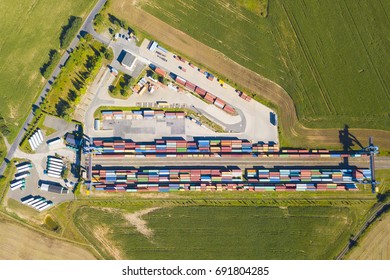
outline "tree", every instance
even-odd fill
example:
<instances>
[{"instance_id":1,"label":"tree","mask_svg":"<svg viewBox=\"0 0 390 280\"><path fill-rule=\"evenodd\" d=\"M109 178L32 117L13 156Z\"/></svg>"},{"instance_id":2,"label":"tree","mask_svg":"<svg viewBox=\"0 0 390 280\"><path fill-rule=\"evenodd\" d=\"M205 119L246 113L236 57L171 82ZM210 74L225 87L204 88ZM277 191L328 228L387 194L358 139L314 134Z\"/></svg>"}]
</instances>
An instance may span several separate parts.
<instances>
[{"instance_id":1,"label":"tree","mask_svg":"<svg viewBox=\"0 0 390 280\"><path fill-rule=\"evenodd\" d=\"M88 42L91 42L93 40L93 36L91 34L87 33L84 35L84 39Z\"/></svg>"},{"instance_id":2,"label":"tree","mask_svg":"<svg viewBox=\"0 0 390 280\"><path fill-rule=\"evenodd\" d=\"M94 20L94 24L95 26L99 26L99 25L103 24L104 20L104 16L102 14L98 13L95 17Z\"/></svg>"},{"instance_id":3,"label":"tree","mask_svg":"<svg viewBox=\"0 0 390 280\"><path fill-rule=\"evenodd\" d=\"M68 24L62 27L62 31L60 35L60 47L63 49L67 48L68 46L76 35L82 24L82 20L80 17L70 16L68 20Z\"/></svg>"}]
</instances>

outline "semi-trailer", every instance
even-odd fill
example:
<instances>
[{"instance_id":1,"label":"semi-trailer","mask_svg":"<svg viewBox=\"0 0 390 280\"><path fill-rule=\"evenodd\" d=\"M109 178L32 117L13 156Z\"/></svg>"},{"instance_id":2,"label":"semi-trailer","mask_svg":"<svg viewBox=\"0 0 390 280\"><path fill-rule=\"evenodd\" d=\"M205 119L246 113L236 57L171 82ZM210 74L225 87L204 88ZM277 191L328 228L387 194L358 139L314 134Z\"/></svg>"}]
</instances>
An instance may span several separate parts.
<instances>
[{"instance_id":1,"label":"semi-trailer","mask_svg":"<svg viewBox=\"0 0 390 280\"><path fill-rule=\"evenodd\" d=\"M20 183L20 184L12 186L10 188L12 191L20 188L24 187L24 183Z\"/></svg>"},{"instance_id":2,"label":"semi-trailer","mask_svg":"<svg viewBox=\"0 0 390 280\"><path fill-rule=\"evenodd\" d=\"M39 205L34 208L37 210L38 210L44 207L49 204L47 200L45 201Z\"/></svg>"},{"instance_id":3,"label":"semi-trailer","mask_svg":"<svg viewBox=\"0 0 390 280\"><path fill-rule=\"evenodd\" d=\"M46 169L49 171L58 172L62 172L64 168L65 167L54 166L50 166Z\"/></svg>"},{"instance_id":4,"label":"semi-trailer","mask_svg":"<svg viewBox=\"0 0 390 280\"><path fill-rule=\"evenodd\" d=\"M18 169L17 172L17 173L21 173L27 171L29 171L31 168L27 166L25 166L23 167Z\"/></svg>"},{"instance_id":5,"label":"semi-trailer","mask_svg":"<svg viewBox=\"0 0 390 280\"><path fill-rule=\"evenodd\" d=\"M35 150L38 146L37 142L36 141L33 137L30 137L29 140L31 140L32 146L31 147Z\"/></svg>"},{"instance_id":6,"label":"semi-trailer","mask_svg":"<svg viewBox=\"0 0 390 280\"><path fill-rule=\"evenodd\" d=\"M35 132L32 136L33 140L35 140L36 144L39 146L41 142L40 141L37 135L36 134Z\"/></svg>"},{"instance_id":7,"label":"semi-trailer","mask_svg":"<svg viewBox=\"0 0 390 280\"><path fill-rule=\"evenodd\" d=\"M35 151L36 147L33 142L32 139L29 138L28 141L32 150Z\"/></svg>"},{"instance_id":8,"label":"semi-trailer","mask_svg":"<svg viewBox=\"0 0 390 280\"><path fill-rule=\"evenodd\" d=\"M25 183L25 179L21 179L19 180L15 180L10 182L10 186L12 187L21 183Z\"/></svg>"},{"instance_id":9,"label":"semi-trailer","mask_svg":"<svg viewBox=\"0 0 390 280\"><path fill-rule=\"evenodd\" d=\"M19 172L20 167L21 168L28 167L28 168L32 168L32 164L29 162L22 162L24 163L17 164L16 167Z\"/></svg>"},{"instance_id":10,"label":"semi-trailer","mask_svg":"<svg viewBox=\"0 0 390 280\"><path fill-rule=\"evenodd\" d=\"M31 204L29 205L32 207L34 207L47 199L43 198L45 197L41 197L39 198L34 202Z\"/></svg>"},{"instance_id":11,"label":"semi-trailer","mask_svg":"<svg viewBox=\"0 0 390 280\"><path fill-rule=\"evenodd\" d=\"M44 139L42 133L40 129L38 129L37 132L39 138L42 143Z\"/></svg>"},{"instance_id":12,"label":"semi-trailer","mask_svg":"<svg viewBox=\"0 0 390 280\"><path fill-rule=\"evenodd\" d=\"M54 167L58 167L63 168L64 166L64 164L57 162L48 162L47 166L49 167L53 166Z\"/></svg>"},{"instance_id":13,"label":"semi-trailer","mask_svg":"<svg viewBox=\"0 0 390 280\"><path fill-rule=\"evenodd\" d=\"M51 167L48 168L48 172L57 173L61 173L63 170L63 168L51 166Z\"/></svg>"},{"instance_id":14,"label":"semi-trailer","mask_svg":"<svg viewBox=\"0 0 390 280\"><path fill-rule=\"evenodd\" d=\"M48 159L49 162L56 162L63 163L63 160L59 158L51 156L49 156Z\"/></svg>"},{"instance_id":15,"label":"semi-trailer","mask_svg":"<svg viewBox=\"0 0 390 280\"><path fill-rule=\"evenodd\" d=\"M50 203L49 203L43 207L37 210L40 212L41 212L51 207L53 204L51 201Z\"/></svg>"},{"instance_id":16,"label":"semi-trailer","mask_svg":"<svg viewBox=\"0 0 390 280\"><path fill-rule=\"evenodd\" d=\"M42 201L34 205L33 208L38 209L38 207L42 205L47 203L47 200L42 200Z\"/></svg>"},{"instance_id":17,"label":"semi-trailer","mask_svg":"<svg viewBox=\"0 0 390 280\"><path fill-rule=\"evenodd\" d=\"M50 170L47 172L48 176L56 177L57 176L61 176L61 172L57 171L50 171Z\"/></svg>"},{"instance_id":18,"label":"semi-trailer","mask_svg":"<svg viewBox=\"0 0 390 280\"><path fill-rule=\"evenodd\" d=\"M22 204L28 204L28 203L33 201L33 200L36 198L32 197L24 200L21 199Z\"/></svg>"},{"instance_id":19,"label":"semi-trailer","mask_svg":"<svg viewBox=\"0 0 390 280\"><path fill-rule=\"evenodd\" d=\"M19 173L15 175L15 179L18 180L25 178L29 176L30 176L30 172L26 171L25 172Z\"/></svg>"},{"instance_id":20,"label":"semi-trailer","mask_svg":"<svg viewBox=\"0 0 390 280\"><path fill-rule=\"evenodd\" d=\"M53 145L61 143L61 139L57 137L57 138L52 139L47 141L47 143L49 146L53 146Z\"/></svg>"},{"instance_id":21,"label":"semi-trailer","mask_svg":"<svg viewBox=\"0 0 390 280\"><path fill-rule=\"evenodd\" d=\"M61 178L61 175L59 174L48 173L49 178L50 177L57 178Z\"/></svg>"},{"instance_id":22,"label":"semi-trailer","mask_svg":"<svg viewBox=\"0 0 390 280\"><path fill-rule=\"evenodd\" d=\"M26 203L26 204L30 206L34 203L41 200L43 198L41 197L34 197L34 199Z\"/></svg>"}]
</instances>

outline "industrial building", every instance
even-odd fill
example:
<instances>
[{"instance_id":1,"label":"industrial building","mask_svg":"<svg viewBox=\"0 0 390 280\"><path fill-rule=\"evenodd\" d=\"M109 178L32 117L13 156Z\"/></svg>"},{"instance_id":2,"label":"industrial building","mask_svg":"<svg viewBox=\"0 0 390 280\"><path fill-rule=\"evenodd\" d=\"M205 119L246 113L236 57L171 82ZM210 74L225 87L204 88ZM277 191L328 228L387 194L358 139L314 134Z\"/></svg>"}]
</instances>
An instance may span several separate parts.
<instances>
[{"instance_id":1,"label":"industrial building","mask_svg":"<svg viewBox=\"0 0 390 280\"><path fill-rule=\"evenodd\" d=\"M125 54L121 62L121 64L129 70L133 68L136 61L136 57L130 53L124 50Z\"/></svg>"},{"instance_id":2,"label":"industrial building","mask_svg":"<svg viewBox=\"0 0 390 280\"><path fill-rule=\"evenodd\" d=\"M66 188L62 186L52 184L48 184L45 183L41 184L40 188L42 191L46 191L55 193L60 194L65 194L69 193L69 190Z\"/></svg>"}]
</instances>

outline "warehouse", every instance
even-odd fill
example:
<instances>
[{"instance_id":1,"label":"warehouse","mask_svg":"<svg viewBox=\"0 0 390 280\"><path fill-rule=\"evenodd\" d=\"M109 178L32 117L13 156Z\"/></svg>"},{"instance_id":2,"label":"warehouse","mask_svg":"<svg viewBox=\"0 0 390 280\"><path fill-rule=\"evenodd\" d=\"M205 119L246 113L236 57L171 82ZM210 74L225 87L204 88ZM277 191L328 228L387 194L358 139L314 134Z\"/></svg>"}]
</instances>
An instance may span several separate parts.
<instances>
[{"instance_id":1,"label":"warehouse","mask_svg":"<svg viewBox=\"0 0 390 280\"><path fill-rule=\"evenodd\" d=\"M43 183L40 188L41 188L42 191L46 191L55 193L60 194L66 194L70 191L66 188L58 185L55 185Z\"/></svg>"},{"instance_id":2,"label":"warehouse","mask_svg":"<svg viewBox=\"0 0 390 280\"><path fill-rule=\"evenodd\" d=\"M124 50L125 54L121 62L121 64L129 70L133 68L136 61L136 57L133 55L126 51L125 52Z\"/></svg>"}]
</instances>

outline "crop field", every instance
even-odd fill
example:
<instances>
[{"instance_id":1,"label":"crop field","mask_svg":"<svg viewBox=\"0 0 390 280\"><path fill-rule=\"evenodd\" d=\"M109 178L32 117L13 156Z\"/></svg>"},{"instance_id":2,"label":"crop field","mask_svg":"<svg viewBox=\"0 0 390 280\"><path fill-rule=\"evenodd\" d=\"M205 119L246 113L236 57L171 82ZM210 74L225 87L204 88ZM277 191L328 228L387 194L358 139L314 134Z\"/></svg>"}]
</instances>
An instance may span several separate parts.
<instances>
[{"instance_id":1,"label":"crop field","mask_svg":"<svg viewBox=\"0 0 390 280\"><path fill-rule=\"evenodd\" d=\"M88 259L90 260L97 259L88 250L78 247L71 243L49 237L39 232L35 231L13 222L0 216L0 260L51 260L55 259L60 260L72 260L77 259L84 260Z\"/></svg>"},{"instance_id":2,"label":"crop field","mask_svg":"<svg viewBox=\"0 0 390 280\"><path fill-rule=\"evenodd\" d=\"M306 125L313 127L341 127L345 124L355 127L390 129L388 110L390 106L390 84L389 61L386 57L386 40L389 22L385 11L390 9L390 2L386 1L315 1L294 1L278 0L270 1L268 17L264 19L237 4L232 0L215 1L201 0L179 1L151 1L140 2L141 8L209 46L218 50L242 65L282 85L292 97L296 105L299 119Z\"/></svg>"},{"instance_id":3,"label":"crop field","mask_svg":"<svg viewBox=\"0 0 390 280\"><path fill-rule=\"evenodd\" d=\"M347 259L354 260L390 260L390 212L385 214L377 221L369 228L367 233L363 237L359 239L357 245L353 248L351 252L347 257Z\"/></svg>"},{"instance_id":4,"label":"crop field","mask_svg":"<svg viewBox=\"0 0 390 280\"><path fill-rule=\"evenodd\" d=\"M332 259L348 239L351 232L357 224L357 208L350 207L212 207L153 207L131 213L109 209L83 208L76 213L76 224L91 243L101 250L101 254L107 258L142 259Z\"/></svg>"},{"instance_id":5,"label":"crop field","mask_svg":"<svg viewBox=\"0 0 390 280\"><path fill-rule=\"evenodd\" d=\"M7 137L11 143L30 110L32 103L44 85L45 82L40 73L40 68L47 59L49 50L59 48L59 36L62 26L66 24L70 15L85 17L96 1L92 0L85 1L81 0L61 1L44 1L26 0L22 1L2 0L0 3L0 22L2 27L0 31L0 98L2 101L0 105L0 113L5 119L6 123L10 130L10 134Z\"/></svg>"}]
</instances>

